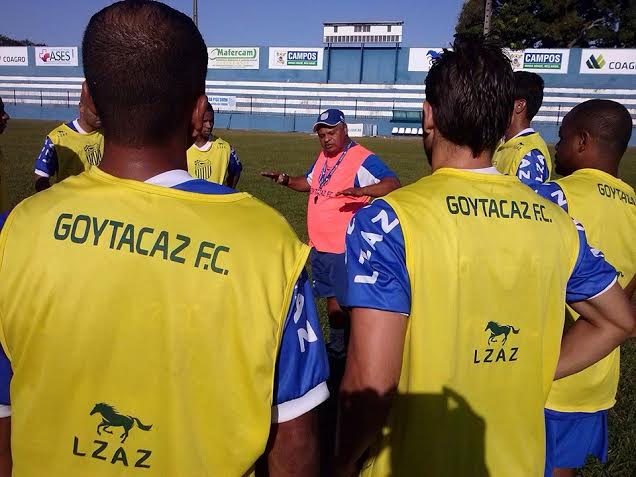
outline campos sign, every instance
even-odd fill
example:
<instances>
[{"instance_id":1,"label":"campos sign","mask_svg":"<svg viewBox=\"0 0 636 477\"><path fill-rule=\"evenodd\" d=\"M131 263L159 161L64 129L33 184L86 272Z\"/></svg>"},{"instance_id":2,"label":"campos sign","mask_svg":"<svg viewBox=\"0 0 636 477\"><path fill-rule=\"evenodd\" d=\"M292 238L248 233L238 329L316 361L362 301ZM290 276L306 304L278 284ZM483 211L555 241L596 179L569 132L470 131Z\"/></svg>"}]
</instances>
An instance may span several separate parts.
<instances>
[{"instance_id":1,"label":"campos sign","mask_svg":"<svg viewBox=\"0 0 636 477\"><path fill-rule=\"evenodd\" d=\"M437 58L442 54L443 50L442 48L409 48L409 56L408 71L428 72L432 64L433 60Z\"/></svg>"},{"instance_id":2,"label":"campos sign","mask_svg":"<svg viewBox=\"0 0 636 477\"><path fill-rule=\"evenodd\" d=\"M77 47L35 47L35 58L36 66L78 66L78 51Z\"/></svg>"},{"instance_id":3,"label":"campos sign","mask_svg":"<svg viewBox=\"0 0 636 477\"><path fill-rule=\"evenodd\" d=\"M271 47L269 50L269 69L295 69L322 70L323 66L323 54L324 50L321 48L297 48Z\"/></svg>"},{"instance_id":4,"label":"campos sign","mask_svg":"<svg viewBox=\"0 0 636 477\"><path fill-rule=\"evenodd\" d=\"M208 47L208 69L259 69L259 47Z\"/></svg>"},{"instance_id":5,"label":"campos sign","mask_svg":"<svg viewBox=\"0 0 636 477\"><path fill-rule=\"evenodd\" d=\"M0 66L28 66L28 52L27 47L0 47Z\"/></svg>"},{"instance_id":6,"label":"campos sign","mask_svg":"<svg viewBox=\"0 0 636 477\"><path fill-rule=\"evenodd\" d=\"M636 49L583 49L581 55L580 74L607 74L636 75Z\"/></svg>"},{"instance_id":7,"label":"campos sign","mask_svg":"<svg viewBox=\"0 0 636 477\"><path fill-rule=\"evenodd\" d=\"M566 74L568 70L569 60L569 50L565 49L527 49L525 50L505 50L511 61L514 71L518 70L531 71L539 73L553 73Z\"/></svg>"}]
</instances>

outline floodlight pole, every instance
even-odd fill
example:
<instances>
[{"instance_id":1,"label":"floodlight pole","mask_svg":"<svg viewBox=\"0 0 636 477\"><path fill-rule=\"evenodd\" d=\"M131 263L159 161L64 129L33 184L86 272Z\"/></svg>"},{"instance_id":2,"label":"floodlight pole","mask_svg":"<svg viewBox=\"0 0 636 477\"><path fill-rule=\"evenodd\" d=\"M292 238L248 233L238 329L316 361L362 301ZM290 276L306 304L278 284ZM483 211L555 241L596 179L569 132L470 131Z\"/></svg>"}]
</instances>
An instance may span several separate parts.
<instances>
[{"instance_id":1,"label":"floodlight pole","mask_svg":"<svg viewBox=\"0 0 636 477\"><path fill-rule=\"evenodd\" d=\"M491 27L492 7L492 0L485 0L485 5L484 26L483 33L485 38L489 35Z\"/></svg>"},{"instance_id":2,"label":"floodlight pole","mask_svg":"<svg viewBox=\"0 0 636 477\"><path fill-rule=\"evenodd\" d=\"M198 7L197 0L193 0L193 8L192 19L196 27L197 26L198 28Z\"/></svg>"}]
</instances>

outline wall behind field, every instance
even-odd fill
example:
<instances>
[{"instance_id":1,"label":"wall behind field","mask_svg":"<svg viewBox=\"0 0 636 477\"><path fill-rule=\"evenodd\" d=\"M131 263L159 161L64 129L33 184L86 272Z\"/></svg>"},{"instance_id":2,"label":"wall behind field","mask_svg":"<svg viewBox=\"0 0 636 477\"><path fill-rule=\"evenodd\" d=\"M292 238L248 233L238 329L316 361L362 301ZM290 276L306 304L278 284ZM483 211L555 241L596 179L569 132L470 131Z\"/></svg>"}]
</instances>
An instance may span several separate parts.
<instances>
[{"instance_id":1,"label":"wall behind field","mask_svg":"<svg viewBox=\"0 0 636 477\"><path fill-rule=\"evenodd\" d=\"M228 60L231 66L251 69L208 69L206 91L217 111L216 126L222 128L309 132L318 113L326 108L335 107L343 110L349 123L366 125L365 131L377 130L378 134L389 135L396 132L418 134L420 125L416 121L424 96L424 81L427 71L414 71L428 68L429 54L440 49L391 47L285 48L252 47L221 49L258 54L240 64L233 57ZM566 69L561 63L562 73L540 72L545 82L544 103L533 124L551 142L555 142L560 121L574 105L591 98L615 99L628 107L636 126L636 50L589 50L573 49L568 51L569 59ZM83 76L80 48L25 47L27 66L9 66L4 60L6 51L0 47L0 93L10 114L15 118L58 119L62 120L75 118ZM51 66L41 60L47 53L58 59L59 66ZM210 66L228 66L215 58L210 60ZM218 49L210 47L209 51L211 59ZM636 145L636 134L632 135L631 145ZM544 53L567 50L539 50ZM581 74L581 69L594 74ZM291 64L298 59L302 64ZM61 54L69 49L67 57ZM618 70L611 65L624 67Z\"/></svg>"}]
</instances>

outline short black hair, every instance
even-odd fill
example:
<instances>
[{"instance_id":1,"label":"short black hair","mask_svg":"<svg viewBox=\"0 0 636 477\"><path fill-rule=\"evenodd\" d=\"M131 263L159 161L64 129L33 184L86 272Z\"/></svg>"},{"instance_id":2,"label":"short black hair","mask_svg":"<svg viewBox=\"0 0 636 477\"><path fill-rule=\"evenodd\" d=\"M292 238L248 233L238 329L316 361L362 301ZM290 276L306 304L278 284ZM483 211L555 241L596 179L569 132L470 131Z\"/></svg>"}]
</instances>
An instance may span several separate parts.
<instances>
[{"instance_id":1,"label":"short black hair","mask_svg":"<svg viewBox=\"0 0 636 477\"><path fill-rule=\"evenodd\" d=\"M452 50L445 49L439 58L434 60L425 82L426 99L432 108L437 128L446 139L457 145L470 147L474 157L485 151L493 151L508 127L514 104L513 95L513 74L509 59L497 45L477 38L466 38L456 37Z\"/></svg>"},{"instance_id":2,"label":"short black hair","mask_svg":"<svg viewBox=\"0 0 636 477\"><path fill-rule=\"evenodd\" d=\"M128 0L115 3L101 10L91 18L84 34L82 49L83 64L87 85L102 123L105 138L127 145L140 145L161 143L176 133L179 127L183 127L188 113L205 90L205 78L207 70L207 50L200 33L190 18L184 14L160 2L147 0Z\"/></svg>"},{"instance_id":3,"label":"short black hair","mask_svg":"<svg viewBox=\"0 0 636 477\"><path fill-rule=\"evenodd\" d=\"M633 125L631 116L626 107L615 101L604 99L592 99L579 104L570 111L567 116L576 131L586 131L595 139L600 142L605 153L613 156L613 159L619 160L625 152L631 138Z\"/></svg>"},{"instance_id":4,"label":"short black hair","mask_svg":"<svg viewBox=\"0 0 636 477\"><path fill-rule=\"evenodd\" d=\"M536 73L523 71L516 71L514 74L514 100L522 99L526 101L526 117L530 122L540 109L543 101L544 81L542 77Z\"/></svg>"}]
</instances>

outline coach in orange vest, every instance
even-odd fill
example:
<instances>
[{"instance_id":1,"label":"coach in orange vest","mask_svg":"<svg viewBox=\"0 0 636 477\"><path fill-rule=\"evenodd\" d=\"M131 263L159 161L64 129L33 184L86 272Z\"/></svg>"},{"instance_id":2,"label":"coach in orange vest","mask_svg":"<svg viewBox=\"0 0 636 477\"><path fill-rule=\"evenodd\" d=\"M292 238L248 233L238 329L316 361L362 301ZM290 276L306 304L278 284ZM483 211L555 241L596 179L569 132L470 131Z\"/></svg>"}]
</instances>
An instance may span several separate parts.
<instances>
[{"instance_id":1,"label":"coach in orange vest","mask_svg":"<svg viewBox=\"0 0 636 477\"><path fill-rule=\"evenodd\" d=\"M348 223L356 211L365 206L372 198L381 197L401 186L395 173L385 165L377 155L350 139L343 112L336 109L328 109L319 115L313 129L317 133L322 149L317 159L305 175L291 176L282 172L262 172L277 183L299 192L309 192L307 218L309 240L312 247L311 255L312 277L316 295L326 298L330 327L329 352L331 359L342 360L345 356L345 328L348 317L340 308L338 297L344 293L346 271L344 266L345 236Z\"/></svg>"}]
</instances>

